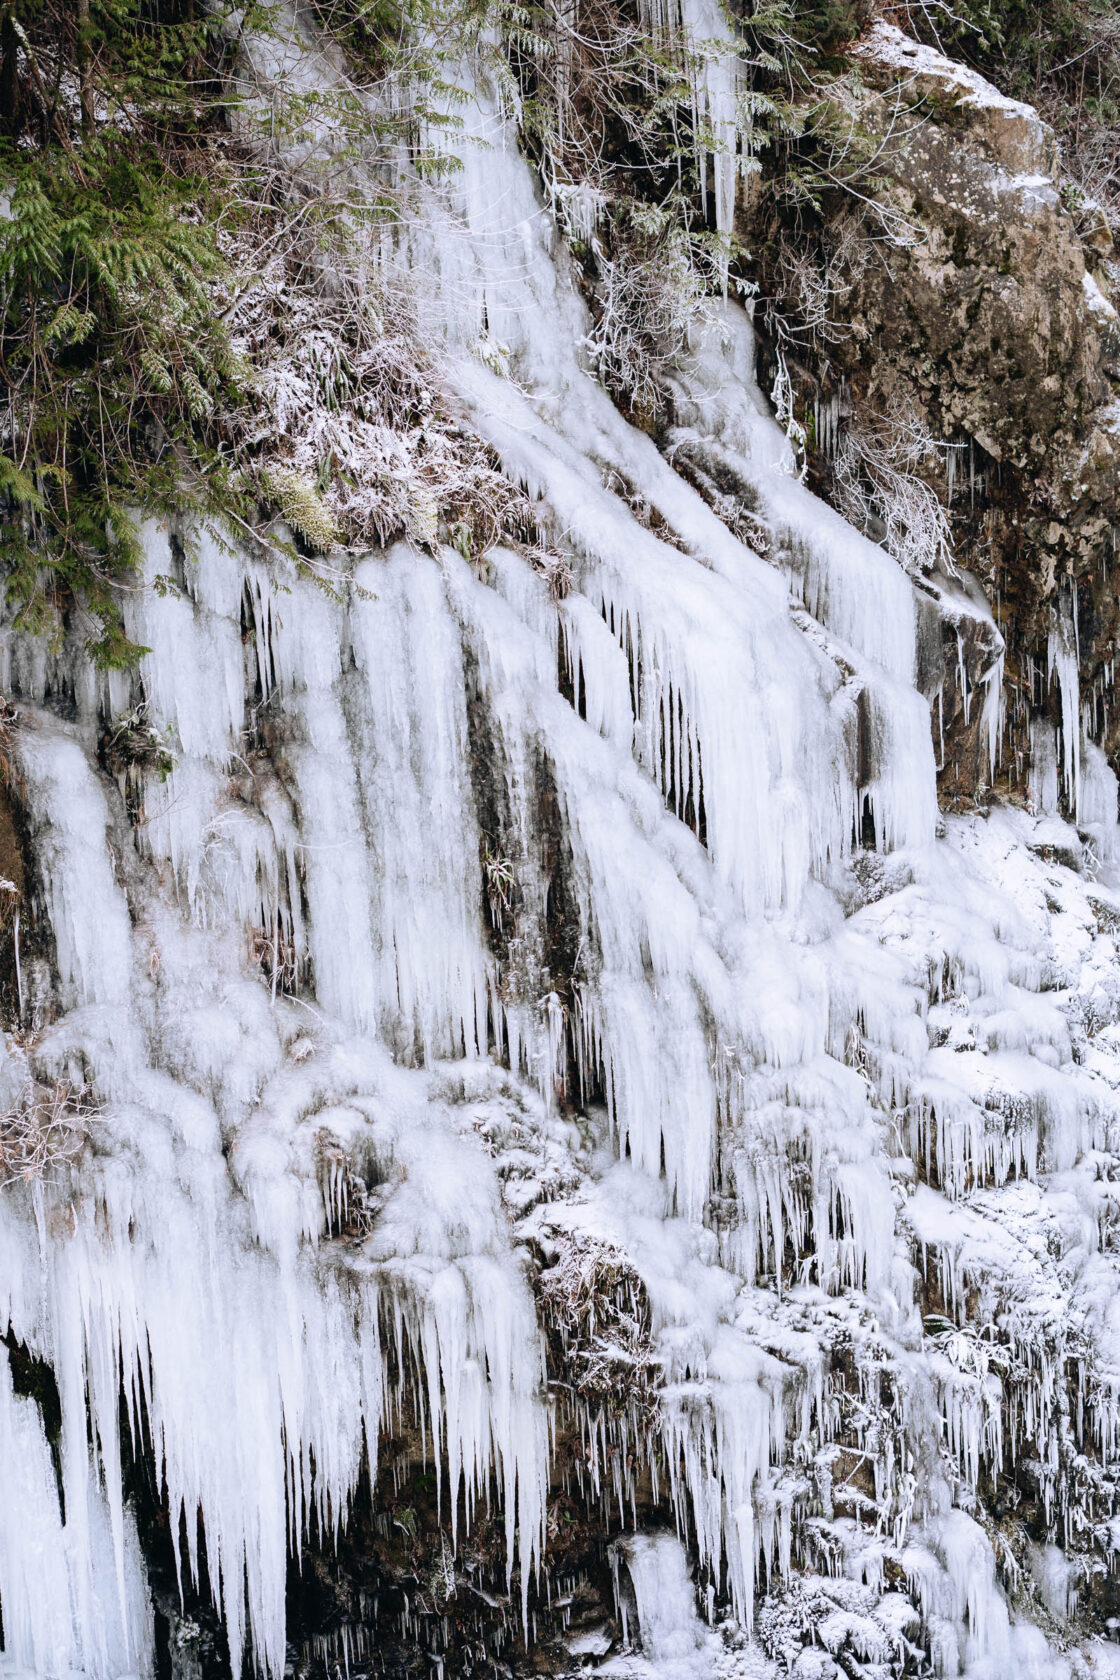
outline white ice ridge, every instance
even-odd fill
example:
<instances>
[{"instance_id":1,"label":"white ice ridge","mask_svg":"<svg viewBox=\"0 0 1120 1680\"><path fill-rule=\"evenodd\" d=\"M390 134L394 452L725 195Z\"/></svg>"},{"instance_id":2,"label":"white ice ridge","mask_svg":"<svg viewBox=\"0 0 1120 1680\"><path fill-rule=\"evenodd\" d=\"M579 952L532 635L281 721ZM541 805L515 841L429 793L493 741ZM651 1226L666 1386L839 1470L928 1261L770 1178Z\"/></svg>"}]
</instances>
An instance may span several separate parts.
<instances>
[{"instance_id":1,"label":"white ice ridge","mask_svg":"<svg viewBox=\"0 0 1120 1680\"><path fill-rule=\"evenodd\" d=\"M551 1443L529 1254L593 1241L624 1257L642 1293L659 1396L649 1452L655 1495L680 1538L629 1536L621 1548L648 1664L708 1671L683 1549L746 1640L788 1590L819 1629L820 1680L921 1647L936 1674L1069 1680L1073 1665L1006 1608L1006 1572L977 1518L986 1477L1028 1472L1055 1542L1088 1560L1119 1549L1104 1470L1119 1449L1120 900L1108 883L1117 852L1116 779L1080 730L1074 626L1057 620L1050 664L1062 692L1062 772L1092 845L1058 818L1058 754L1051 730L1038 821L1017 810L948 821L939 841L930 712L915 686L915 601L909 578L800 486L754 380L751 322L734 306L678 370L669 458L625 422L578 364L586 322L512 131L480 95L451 197L398 255L431 280L428 310L448 323L455 390L509 472L542 499L574 584L559 602L523 554L499 548L473 566L452 550L369 555L332 597L287 560L149 521L142 588L123 595L128 633L149 650L136 677L98 677L74 632L61 649L0 632L3 675L19 712L9 748L52 954L28 954L24 1039L8 1045L3 1101L20 1102L28 1075L97 1109L85 1154L44 1188L0 1190L0 1326L16 1355L0 1355L0 1578L6 1665L59 1680L151 1673L151 1606L122 1472L122 1451L153 1457L186 1577L206 1572L238 1677L243 1655L274 1680L286 1663L284 1584L289 1555L341 1532L386 1434L422 1433L453 1546L478 1503L495 1495L524 1604L545 1538ZM741 542L675 468L691 447L720 460L758 520L768 558ZM558 1128L566 1168L548 1183L493 1141L513 1105L526 1135ZM52 1366L63 1413L57 1444L14 1378L30 1356ZM607 1426L582 1420L601 1443L586 1486L631 1523L633 1471L609 1472ZM1031 1565L1049 1607L1071 1590L1048 1551ZM469 354L484 331L510 348L510 380ZM104 732L134 744L128 767L98 748Z\"/></svg>"}]
</instances>

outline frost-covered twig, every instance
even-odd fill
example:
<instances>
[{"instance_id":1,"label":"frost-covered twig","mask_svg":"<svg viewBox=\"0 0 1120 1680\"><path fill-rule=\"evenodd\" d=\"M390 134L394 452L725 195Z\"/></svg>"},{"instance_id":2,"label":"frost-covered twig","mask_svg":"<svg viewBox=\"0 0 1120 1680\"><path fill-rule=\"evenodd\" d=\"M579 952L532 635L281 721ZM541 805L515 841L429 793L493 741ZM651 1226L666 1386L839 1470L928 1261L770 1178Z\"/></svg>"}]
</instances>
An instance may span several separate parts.
<instances>
[{"instance_id":1,"label":"frost-covered twig","mask_svg":"<svg viewBox=\"0 0 1120 1680\"><path fill-rule=\"evenodd\" d=\"M560 1238L555 1263L540 1276L540 1293L546 1316L559 1333L575 1391L584 1401L623 1413L633 1412L648 1422L656 1416L662 1368L654 1350L644 1289L626 1257L609 1243L591 1237L566 1233Z\"/></svg>"},{"instance_id":2,"label":"frost-covered twig","mask_svg":"<svg viewBox=\"0 0 1120 1680\"><path fill-rule=\"evenodd\" d=\"M858 416L844 428L836 453L833 468L837 505L851 523L878 539L907 570L916 575L926 573L939 563L954 576L951 527L946 507L917 469L937 456L937 442L915 410L904 406L888 419L871 420Z\"/></svg>"},{"instance_id":3,"label":"frost-covered twig","mask_svg":"<svg viewBox=\"0 0 1120 1680\"><path fill-rule=\"evenodd\" d=\"M84 1146L97 1111L84 1088L61 1079L51 1084L29 1084L20 1100L0 1117L0 1189L49 1179L76 1158Z\"/></svg>"}]
</instances>

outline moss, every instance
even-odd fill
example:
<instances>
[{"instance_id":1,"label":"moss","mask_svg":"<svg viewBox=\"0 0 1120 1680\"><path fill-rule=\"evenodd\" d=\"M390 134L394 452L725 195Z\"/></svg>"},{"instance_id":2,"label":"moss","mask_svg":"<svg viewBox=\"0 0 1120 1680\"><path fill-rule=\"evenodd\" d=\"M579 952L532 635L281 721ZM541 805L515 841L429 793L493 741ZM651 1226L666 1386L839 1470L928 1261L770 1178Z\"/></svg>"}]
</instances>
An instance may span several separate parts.
<instances>
[{"instance_id":1,"label":"moss","mask_svg":"<svg viewBox=\"0 0 1120 1680\"><path fill-rule=\"evenodd\" d=\"M336 522L330 512L325 508L316 488L294 471L277 468L262 475L261 486L265 494L276 506L281 515L315 553L327 553L340 542L341 536Z\"/></svg>"}]
</instances>

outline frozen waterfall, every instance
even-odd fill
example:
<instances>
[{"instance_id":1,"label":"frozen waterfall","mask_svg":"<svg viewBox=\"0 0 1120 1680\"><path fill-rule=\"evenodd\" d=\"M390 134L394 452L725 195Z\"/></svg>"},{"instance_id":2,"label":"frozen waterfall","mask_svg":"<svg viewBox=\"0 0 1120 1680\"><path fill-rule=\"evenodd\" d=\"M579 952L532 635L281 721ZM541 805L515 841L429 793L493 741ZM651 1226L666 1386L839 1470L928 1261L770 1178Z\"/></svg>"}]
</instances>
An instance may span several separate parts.
<instances>
[{"instance_id":1,"label":"frozen waterfall","mask_svg":"<svg viewBox=\"0 0 1120 1680\"><path fill-rule=\"evenodd\" d=\"M919 594L902 568L806 491L757 386L751 319L733 302L673 374L674 427L665 452L628 423L579 364L583 311L511 126L480 92L456 139L464 167L394 256L430 288L459 402L509 474L540 502L572 573L561 599L522 553L393 547L328 589L285 554L150 520L141 585L121 595L128 634L147 650L135 676L95 674L76 626L60 648L3 630L4 755L49 936L24 951L22 1019L0 1066L5 1105L80 1092L88 1136L52 1177L0 1191L0 1565L4 1673L101 1680L157 1674L157 1620L130 1474L150 1466L179 1584L217 1610L231 1667L279 1680L291 1667L288 1573L312 1544L328 1553L403 1461L431 1466L451 1581L483 1516L496 1519L514 1642L552 1614L557 1489L601 1513L621 1593L636 1617L607 1668L695 1675L889 1675L914 1651L933 1675L1055 1680L1120 1672L1111 1645L1072 1646L1065 1547L1108 1568L1120 1545L1113 1476L1120 1444L1120 939L1115 780L1081 726L1064 619L1049 654L1064 712L1046 809L939 818L929 700L918 684ZM635 1297L654 1401L612 1414L549 1376L547 1276L586 1255L606 1255ZM1009 1466L1027 1465L1055 1543L1021 1568L981 1497ZM766 553L743 543L675 467L682 451L751 490ZM102 732L135 710L172 760L105 768ZM1046 1625L1008 1594L1008 1575L1043 1583ZM1092 834L1096 857L1056 813L1059 778ZM713 72L704 96L712 122L729 124L734 101ZM940 588L958 617L983 611L948 578ZM578 1472L560 1464L567 1437L581 1441ZM596 1358L635 1360L599 1336ZM478 345L503 345L505 375Z\"/></svg>"}]
</instances>

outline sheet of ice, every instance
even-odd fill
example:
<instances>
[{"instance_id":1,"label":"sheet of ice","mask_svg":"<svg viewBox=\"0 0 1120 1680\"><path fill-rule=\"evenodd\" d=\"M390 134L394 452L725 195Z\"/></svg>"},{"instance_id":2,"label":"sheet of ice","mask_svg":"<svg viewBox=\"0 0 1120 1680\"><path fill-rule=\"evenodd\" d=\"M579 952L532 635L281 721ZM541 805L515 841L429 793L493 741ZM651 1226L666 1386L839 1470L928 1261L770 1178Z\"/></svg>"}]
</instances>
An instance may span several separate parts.
<instances>
[{"instance_id":1,"label":"sheet of ice","mask_svg":"<svg viewBox=\"0 0 1120 1680\"><path fill-rule=\"evenodd\" d=\"M617 1552L625 1565L633 1589L642 1653L666 1676L710 1675L714 1672L710 1637L697 1616L695 1589L689 1575L686 1554L677 1536L641 1534L620 1541Z\"/></svg>"},{"instance_id":2,"label":"sheet of ice","mask_svg":"<svg viewBox=\"0 0 1120 1680\"><path fill-rule=\"evenodd\" d=\"M163 909L155 883L133 886L137 926L130 953L128 919L103 837L92 868L91 840L107 832L106 794L71 735L29 716L19 746L59 952L69 950L72 883L85 887L80 909L122 971L114 988L86 983L97 1004L65 1015L36 1048L39 1077L59 1081L80 1060L84 1083L105 1106L97 1155L70 1190L66 1215L6 1191L0 1232L13 1332L53 1361L63 1406L62 1463L67 1521L56 1562L73 1597L83 1664L96 1676L137 1666L146 1648L125 1589L137 1573L121 1485L120 1384L129 1400L135 1440L141 1408L173 1518L186 1517L187 1571L197 1579L200 1524L206 1538L211 1591L224 1616L235 1673L247 1641L261 1673L280 1673L285 1653L284 1589L288 1550L313 1528L328 1535L344 1522L365 1453L375 1470L379 1424L413 1403L448 1472L447 1501L453 1532L461 1497L468 1515L495 1472L505 1504L510 1569L519 1555L523 1591L540 1548L546 1452L536 1321L499 1217L494 1173L477 1147L460 1143L450 1115L369 1043L350 1045L328 1028L324 1055L285 1063L294 1010L249 976L236 929L220 938ZM353 1148L373 1157L385 1186L376 1235L349 1268L315 1252L338 1205L321 1163ZM136 1663L119 1662L99 1627L106 1593L104 1557L113 1557ZM11 1576L12 1624L52 1654L63 1637L45 1579L41 1611L22 1610L20 1577ZM419 1391L387 1388L381 1350L388 1336L396 1371L424 1373ZM26 1435L34 1411L14 1401L5 1413L10 1434ZM44 1446L28 1456L28 1475L50 1462ZM41 1660L53 1680L63 1673L53 1654ZM97 1461L87 1452L87 1405Z\"/></svg>"},{"instance_id":3,"label":"sheet of ice","mask_svg":"<svg viewBox=\"0 0 1120 1680\"><path fill-rule=\"evenodd\" d=\"M67 1005L98 1005L117 1011L125 1021L130 991L129 918L123 896L115 881L107 834L108 821L103 796L94 773L73 732L44 715L19 733L16 747L18 768L27 788L27 811L30 839L40 863L55 942L57 970Z\"/></svg>"},{"instance_id":4,"label":"sheet of ice","mask_svg":"<svg viewBox=\"0 0 1120 1680\"><path fill-rule=\"evenodd\" d=\"M113 1510L94 1482L88 1502L70 1503L63 1523L56 1470L37 1401L14 1392L7 1353L0 1360L0 1462L3 1466L3 1520L0 1524L0 1602L3 1606L4 1668L58 1679L78 1671L95 1680L112 1680L127 1673L147 1677L153 1673L152 1612L131 1511ZM74 1450L89 1462L84 1435L63 1443L64 1454ZM81 1477L73 1477L67 1464L64 1475L68 1500L80 1491Z\"/></svg>"}]
</instances>

